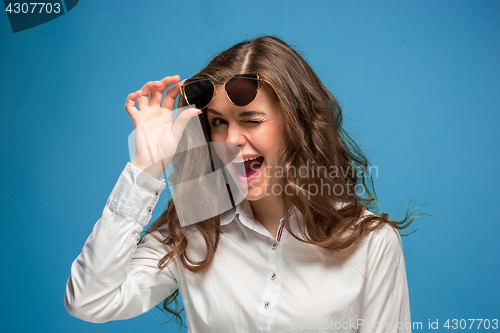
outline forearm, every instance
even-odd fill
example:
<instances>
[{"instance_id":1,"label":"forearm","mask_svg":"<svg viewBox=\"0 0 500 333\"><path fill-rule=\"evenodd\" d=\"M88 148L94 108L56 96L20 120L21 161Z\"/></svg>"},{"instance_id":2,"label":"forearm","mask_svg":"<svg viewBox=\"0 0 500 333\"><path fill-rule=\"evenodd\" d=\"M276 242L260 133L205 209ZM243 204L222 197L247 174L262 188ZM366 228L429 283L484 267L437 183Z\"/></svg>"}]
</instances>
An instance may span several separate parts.
<instances>
[{"instance_id":1,"label":"forearm","mask_svg":"<svg viewBox=\"0 0 500 333\"><path fill-rule=\"evenodd\" d=\"M132 259L137 249L137 241L144 226L148 224L152 212L165 185L164 181L156 181L149 177L141 174L139 170L128 164L115 186L106 204L102 216L95 225L83 248L81 253L73 263L71 269L71 275L67 282L65 302L65 306L72 315L87 321L100 322L116 319L122 319L134 316L149 310L151 301L146 297L137 281L139 275L156 271L159 255L154 255L146 259L142 258L138 269L131 271ZM138 179L142 180L141 185L137 185Z\"/></svg>"}]
</instances>

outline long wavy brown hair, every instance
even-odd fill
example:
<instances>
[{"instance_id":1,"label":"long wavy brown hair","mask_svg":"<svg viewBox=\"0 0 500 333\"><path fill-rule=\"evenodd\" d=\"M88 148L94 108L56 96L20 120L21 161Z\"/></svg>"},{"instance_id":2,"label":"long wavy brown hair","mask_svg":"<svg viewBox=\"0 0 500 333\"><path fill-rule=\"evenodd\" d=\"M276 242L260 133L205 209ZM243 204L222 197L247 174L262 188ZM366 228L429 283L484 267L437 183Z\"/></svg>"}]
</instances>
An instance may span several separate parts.
<instances>
[{"instance_id":1,"label":"long wavy brown hair","mask_svg":"<svg viewBox=\"0 0 500 333\"><path fill-rule=\"evenodd\" d=\"M285 128L278 163L283 171L283 176L276 180L282 188L293 187L294 191L282 192L282 199L284 204L283 217L294 205L302 215L302 220L299 224L299 234L295 234L289 224L284 224L289 233L300 241L315 245L326 251L334 252L353 248L364 236L386 224L398 229L406 228L417 216L407 211L403 221L390 220L387 214L364 214L367 209L374 210L377 203L367 158L342 127L342 114L340 105L303 58L285 42L275 37L265 36L252 40L243 41L220 53L201 71L193 77L207 77L216 83L222 83L235 74L258 74L275 95L282 110ZM161 270L177 258L189 271L199 273L209 269L216 253L221 232L219 215L187 227L181 227L174 202L170 200L167 208L145 233L162 232L163 238L152 235L172 249L159 261L158 266ZM206 157L203 152L188 149L186 153L173 161L176 179L169 179L178 184L184 173L186 166L204 165L195 161ZM188 227L201 234L205 241L205 258L201 261L193 261L186 253L189 241L185 231ZM178 311L178 290L163 301L163 311L172 314L182 326L180 314L184 309ZM210 129L205 114L201 114L205 140L210 143ZM328 193L314 194L310 189L334 189ZM202 207L210 207L210 194L208 196ZM209 150L211 160L215 163L217 157ZM182 136L189 146L190 137ZM179 106L186 106L181 98ZM175 309L168 306L175 301ZM204 187L202 181L197 186Z\"/></svg>"}]
</instances>

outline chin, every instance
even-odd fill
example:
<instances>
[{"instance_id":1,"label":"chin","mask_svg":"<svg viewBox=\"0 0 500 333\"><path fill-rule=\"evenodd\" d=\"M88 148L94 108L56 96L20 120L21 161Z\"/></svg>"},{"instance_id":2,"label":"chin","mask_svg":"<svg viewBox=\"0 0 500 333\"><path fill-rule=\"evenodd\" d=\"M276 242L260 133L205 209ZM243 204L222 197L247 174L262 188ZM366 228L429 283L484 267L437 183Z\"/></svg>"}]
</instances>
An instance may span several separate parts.
<instances>
[{"instance_id":1,"label":"chin","mask_svg":"<svg viewBox=\"0 0 500 333\"><path fill-rule=\"evenodd\" d=\"M249 187L248 192L245 198L249 201L257 201L265 197L266 195L264 189L262 189L259 187L257 188L250 188Z\"/></svg>"}]
</instances>

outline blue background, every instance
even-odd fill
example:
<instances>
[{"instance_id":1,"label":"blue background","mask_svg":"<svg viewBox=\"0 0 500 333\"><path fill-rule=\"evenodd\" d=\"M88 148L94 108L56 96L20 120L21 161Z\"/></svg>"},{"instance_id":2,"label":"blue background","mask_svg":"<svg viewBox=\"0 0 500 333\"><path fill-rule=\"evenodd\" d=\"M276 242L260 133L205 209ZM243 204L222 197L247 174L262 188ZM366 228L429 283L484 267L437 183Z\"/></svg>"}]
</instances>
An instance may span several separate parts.
<instances>
[{"instance_id":1,"label":"blue background","mask_svg":"<svg viewBox=\"0 0 500 333\"><path fill-rule=\"evenodd\" d=\"M298 48L343 106L346 124L379 171L375 183L383 211L402 216L409 201L429 204L421 209L435 216L416 222L419 232L403 238L413 321L421 321L425 329L430 319L442 326L447 318L500 318L498 276L500 272L499 218L497 212L499 176L500 46L500 1L265 1L255 0L250 2L208 1L81 1L71 12L45 24L13 35L6 14L0 14L1 198L3 236L1 241L0 328L4 332L176 332L176 324L160 325L167 318L157 309L131 320L95 325L70 317L62 303L70 267L99 217L107 198L128 159L127 137L134 127L123 106L128 93L138 90L146 82L174 74L187 78L202 68L216 53L244 39L266 34L276 35ZM167 196L163 196L154 216L158 216Z\"/></svg>"}]
</instances>

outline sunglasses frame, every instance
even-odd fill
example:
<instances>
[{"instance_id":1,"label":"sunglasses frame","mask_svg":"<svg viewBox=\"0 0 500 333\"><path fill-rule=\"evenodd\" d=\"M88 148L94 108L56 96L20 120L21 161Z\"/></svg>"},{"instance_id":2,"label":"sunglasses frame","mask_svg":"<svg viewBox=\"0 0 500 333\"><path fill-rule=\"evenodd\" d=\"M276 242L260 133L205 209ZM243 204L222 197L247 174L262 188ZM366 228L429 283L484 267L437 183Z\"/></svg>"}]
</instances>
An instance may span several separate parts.
<instances>
[{"instance_id":1,"label":"sunglasses frame","mask_svg":"<svg viewBox=\"0 0 500 333\"><path fill-rule=\"evenodd\" d=\"M266 82L260 78L258 74L237 74L232 76L222 84L224 84L224 90L228 99L233 105L242 107L248 105L254 100L257 95L257 93L261 87L262 82ZM238 105L233 102L230 98L226 89L226 84L235 78L253 80L259 81L257 86L255 95L253 99L248 103L244 105ZM205 109L212 102L215 97L217 92L216 85L210 78L204 77L196 77L198 78L187 79L181 87L181 95L183 95L186 102L189 106L190 103L185 92L185 86L202 81L209 81L213 86L213 94L210 100L207 105L200 109Z\"/></svg>"}]
</instances>

